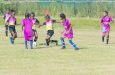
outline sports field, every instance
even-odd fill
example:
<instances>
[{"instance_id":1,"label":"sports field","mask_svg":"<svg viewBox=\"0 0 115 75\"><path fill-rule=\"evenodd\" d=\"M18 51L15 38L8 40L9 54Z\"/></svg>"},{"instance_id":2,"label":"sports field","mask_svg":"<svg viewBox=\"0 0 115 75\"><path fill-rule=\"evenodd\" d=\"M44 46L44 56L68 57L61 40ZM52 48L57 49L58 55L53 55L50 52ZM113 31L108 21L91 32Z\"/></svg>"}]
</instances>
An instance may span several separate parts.
<instances>
[{"instance_id":1,"label":"sports field","mask_svg":"<svg viewBox=\"0 0 115 75\"><path fill-rule=\"evenodd\" d=\"M99 21L98 19L78 18L70 18L72 22L74 29L74 38L73 40L79 45L80 49L79 51L76 51L69 45L67 39L66 41L67 45L67 49L63 50L61 48L60 35L61 37L60 31L62 31L63 30L61 26L57 24L55 26L55 34L52 39L58 39L59 41L59 46L55 46L54 44L51 44L49 48L44 45L45 41L46 32L44 27L38 29L38 33L39 37L38 41L38 45L35 49L29 50L31 49L25 49L23 35L22 36L23 32L21 30L21 25L17 26L17 29L19 38L16 39L15 44L16 45L11 45L9 42L9 38L6 38L3 32L0 32L0 75L115 75L115 25L114 27L115 24L112 24L112 30L110 36L110 41L109 45L105 45L107 44L101 42L101 34ZM0 24L1 29L3 29L3 22L2 20ZM21 19L22 18L18 17L18 23L20 24Z\"/></svg>"}]
</instances>

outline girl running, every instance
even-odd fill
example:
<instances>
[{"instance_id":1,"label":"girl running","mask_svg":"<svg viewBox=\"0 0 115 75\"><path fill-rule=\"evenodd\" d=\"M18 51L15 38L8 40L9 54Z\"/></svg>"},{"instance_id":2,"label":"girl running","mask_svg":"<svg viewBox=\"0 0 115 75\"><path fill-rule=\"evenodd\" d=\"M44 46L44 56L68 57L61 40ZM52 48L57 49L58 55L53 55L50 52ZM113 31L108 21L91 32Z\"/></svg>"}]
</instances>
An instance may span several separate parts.
<instances>
[{"instance_id":1,"label":"girl running","mask_svg":"<svg viewBox=\"0 0 115 75\"><path fill-rule=\"evenodd\" d=\"M110 43L109 42L109 38L110 28L110 22L112 22L113 21L111 17L108 15L108 11L104 11L104 15L101 19L102 32L102 41L103 43L106 36L106 44Z\"/></svg>"},{"instance_id":2,"label":"girl running","mask_svg":"<svg viewBox=\"0 0 115 75\"><path fill-rule=\"evenodd\" d=\"M38 34L36 29L37 25L39 28L38 24L40 23L38 19L36 18L35 17L35 13L32 12L30 18L32 20L33 24L32 31L33 29L33 46L36 47L37 43L36 43L38 39Z\"/></svg>"},{"instance_id":3,"label":"girl running","mask_svg":"<svg viewBox=\"0 0 115 75\"><path fill-rule=\"evenodd\" d=\"M78 46L72 41L73 36L73 32L71 24L69 20L67 19L65 14L63 12L62 14L61 12L60 17L62 21L63 26L65 30L61 33L64 35L60 38L62 43L62 49L65 49L66 47L65 43L64 38L67 38L68 39L70 44L74 47L75 50L79 50Z\"/></svg>"},{"instance_id":4,"label":"girl running","mask_svg":"<svg viewBox=\"0 0 115 75\"><path fill-rule=\"evenodd\" d=\"M5 12L3 19L4 17L5 25L5 34L7 38L8 36L8 19L10 18L11 14L10 10L8 8L6 12L6 14Z\"/></svg>"},{"instance_id":5,"label":"girl running","mask_svg":"<svg viewBox=\"0 0 115 75\"><path fill-rule=\"evenodd\" d=\"M43 23L44 24L39 26L44 26L45 24L47 32L46 41L46 46L49 46L50 41L51 43L55 42L56 45L58 45L58 41L56 40L51 40L51 38L54 34L54 31L53 24L56 23L56 20L52 20L49 15L46 15L45 18L46 21Z\"/></svg>"},{"instance_id":6,"label":"girl running","mask_svg":"<svg viewBox=\"0 0 115 75\"><path fill-rule=\"evenodd\" d=\"M31 14L27 13L26 12L25 17L22 21L22 30L24 31L25 43L25 48L28 49L28 40L30 43L30 48L33 49L33 32L32 28L33 24L32 20L30 19L30 15Z\"/></svg>"},{"instance_id":7,"label":"girl running","mask_svg":"<svg viewBox=\"0 0 115 75\"><path fill-rule=\"evenodd\" d=\"M10 40L11 44L15 44L14 43L15 38L17 38L17 34L15 26L17 25L17 20L16 22L15 14L14 10L11 10L11 15L8 20L8 22L7 20L9 27L8 25L9 29L9 30L11 34Z\"/></svg>"}]
</instances>

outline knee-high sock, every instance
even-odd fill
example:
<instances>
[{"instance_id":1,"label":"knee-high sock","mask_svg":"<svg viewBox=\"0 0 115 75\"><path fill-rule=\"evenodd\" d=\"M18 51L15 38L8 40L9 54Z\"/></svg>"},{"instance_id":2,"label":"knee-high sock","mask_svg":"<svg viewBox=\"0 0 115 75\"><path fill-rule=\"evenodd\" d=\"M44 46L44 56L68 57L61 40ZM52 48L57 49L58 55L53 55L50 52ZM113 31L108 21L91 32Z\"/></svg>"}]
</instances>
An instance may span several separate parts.
<instances>
[{"instance_id":1,"label":"knee-high sock","mask_svg":"<svg viewBox=\"0 0 115 75\"><path fill-rule=\"evenodd\" d=\"M26 49L28 49L28 45L27 41L25 41L25 45Z\"/></svg>"},{"instance_id":2,"label":"knee-high sock","mask_svg":"<svg viewBox=\"0 0 115 75\"><path fill-rule=\"evenodd\" d=\"M106 44L110 43L109 42L109 35L108 35L106 40Z\"/></svg>"},{"instance_id":3,"label":"knee-high sock","mask_svg":"<svg viewBox=\"0 0 115 75\"><path fill-rule=\"evenodd\" d=\"M50 42L55 42L56 44L57 45L58 45L58 41L56 40L50 40Z\"/></svg>"},{"instance_id":4,"label":"knee-high sock","mask_svg":"<svg viewBox=\"0 0 115 75\"><path fill-rule=\"evenodd\" d=\"M8 37L8 30L5 31L6 37Z\"/></svg>"},{"instance_id":5,"label":"knee-high sock","mask_svg":"<svg viewBox=\"0 0 115 75\"><path fill-rule=\"evenodd\" d=\"M6 32L5 30L6 37L8 37L8 26L6 26L5 28Z\"/></svg>"},{"instance_id":6,"label":"knee-high sock","mask_svg":"<svg viewBox=\"0 0 115 75\"><path fill-rule=\"evenodd\" d=\"M57 40L50 40L50 42L54 42L57 43Z\"/></svg>"},{"instance_id":7,"label":"knee-high sock","mask_svg":"<svg viewBox=\"0 0 115 75\"><path fill-rule=\"evenodd\" d=\"M69 40L69 42L74 48L78 48L78 46L71 40Z\"/></svg>"},{"instance_id":8,"label":"knee-high sock","mask_svg":"<svg viewBox=\"0 0 115 75\"><path fill-rule=\"evenodd\" d=\"M62 45L62 47L66 47L65 44L64 38L62 37L60 38Z\"/></svg>"},{"instance_id":9,"label":"knee-high sock","mask_svg":"<svg viewBox=\"0 0 115 75\"><path fill-rule=\"evenodd\" d=\"M30 48L33 49L33 40L30 40Z\"/></svg>"},{"instance_id":10,"label":"knee-high sock","mask_svg":"<svg viewBox=\"0 0 115 75\"><path fill-rule=\"evenodd\" d=\"M38 38L39 37L35 37L34 40L34 42L36 42Z\"/></svg>"},{"instance_id":11,"label":"knee-high sock","mask_svg":"<svg viewBox=\"0 0 115 75\"><path fill-rule=\"evenodd\" d=\"M49 46L50 39L46 39L46 45Z\"/></svg>"},{"instance_id":12,"label":"knee-high sock","mask_svg":"<svg viewBox=\"0 0 115 75\"><path fill-rule=\"evenodd\" d=\"M104 42L104 40L105 36L102 36L102 42Z\"/></svg>"},{"instance_id":13,"label":"knee-high sock","mask_svg":"<svg viewBox=\"0 0 115 75\"><path fill-rule=\"evenodd\" d=\"M51 40L51 42L57 42L57 40Z\"/></svg>"}]
</instances>

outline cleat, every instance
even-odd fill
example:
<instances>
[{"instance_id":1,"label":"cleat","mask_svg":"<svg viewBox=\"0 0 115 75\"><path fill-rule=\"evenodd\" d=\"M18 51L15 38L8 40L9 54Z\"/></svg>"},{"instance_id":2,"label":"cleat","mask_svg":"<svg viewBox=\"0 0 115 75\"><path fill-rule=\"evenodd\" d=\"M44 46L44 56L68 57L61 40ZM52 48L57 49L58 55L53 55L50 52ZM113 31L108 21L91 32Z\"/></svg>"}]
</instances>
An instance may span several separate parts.
<instances>
[{"instance_id":1,"label":"cleat","mask_svg":"<svg viewBox=\"0 0 115 75\"><path fill-rule=\"evenodd\" d=\"M75 48L75 50L81 50L79 48Z\"/></svg>"},{"instance_id":2,"label":"cleat","mask_svg":"<svg viewBox=\"0 0 115 75\"><path fill-rule=\"evenodd\" d=\"M64 46L60 49L66 49L66 47Z\"/></svg>"}]
</instances>

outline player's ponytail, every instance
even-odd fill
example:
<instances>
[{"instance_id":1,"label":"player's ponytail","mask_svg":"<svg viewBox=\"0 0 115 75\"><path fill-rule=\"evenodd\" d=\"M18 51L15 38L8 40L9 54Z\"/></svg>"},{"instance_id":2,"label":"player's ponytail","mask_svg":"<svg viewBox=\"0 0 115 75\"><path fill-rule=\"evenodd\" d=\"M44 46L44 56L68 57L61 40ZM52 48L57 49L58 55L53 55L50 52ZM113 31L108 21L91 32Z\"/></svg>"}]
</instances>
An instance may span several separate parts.
<instances>
[{"instance_id":1,"label":"player's ponytail","mask_svg":"<svg viewBox=\"0 0 115 75\"><path fill-rule=\"evenodd\" d=\"M104 11L108 16L109 12L107 11Z\"/></svg>"},{"instance_id":2,"label":"player's ponytail","mask_svg":"<svg viewBox=\"0 0 115 75\"><path fill-rule=\"evenodd\" d=\"M30 13L25 13L25 18L29 18L30 17Z\"/></svg>"},{"instance_id":3,"label":"player's ponytail","mask_svg":"<svg viewBox=\"0 0 115 75\"><path fill-rule=\"evenodd\" d=\"M61 13L60 16L61 19L66 19L66 15L63 13Z\"/></svg>"}]
</instances>

